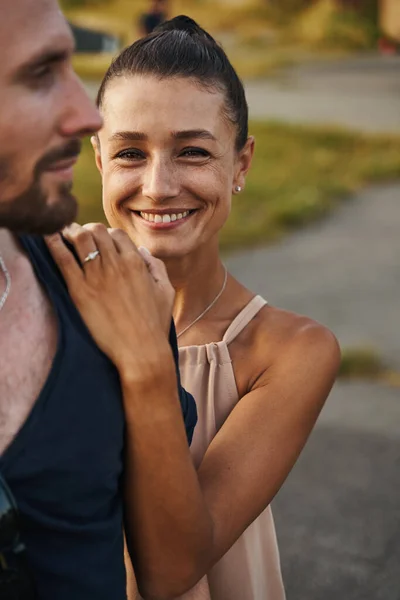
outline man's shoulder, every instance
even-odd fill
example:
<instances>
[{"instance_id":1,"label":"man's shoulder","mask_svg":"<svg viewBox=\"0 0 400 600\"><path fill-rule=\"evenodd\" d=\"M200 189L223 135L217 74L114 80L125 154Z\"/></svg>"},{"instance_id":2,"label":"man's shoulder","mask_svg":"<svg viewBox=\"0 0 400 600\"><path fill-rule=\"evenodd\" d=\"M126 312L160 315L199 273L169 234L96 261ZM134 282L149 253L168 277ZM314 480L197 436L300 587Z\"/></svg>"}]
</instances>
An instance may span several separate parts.
<instances>
[{"instance_id":1,"label":"man's shoulder","mask_svg":"<svg viewBox=\"0 0 400 600\"><path fill-rule=\"evenodd\" d=\"M23 248L32 264L37 276L44 282L51 286L59 286L62 290L66 291L66 285L59 269L49 251L46 244L44 237L36 234L26 235L19 235L19 240Z\"/></svg>"}]
</instances>

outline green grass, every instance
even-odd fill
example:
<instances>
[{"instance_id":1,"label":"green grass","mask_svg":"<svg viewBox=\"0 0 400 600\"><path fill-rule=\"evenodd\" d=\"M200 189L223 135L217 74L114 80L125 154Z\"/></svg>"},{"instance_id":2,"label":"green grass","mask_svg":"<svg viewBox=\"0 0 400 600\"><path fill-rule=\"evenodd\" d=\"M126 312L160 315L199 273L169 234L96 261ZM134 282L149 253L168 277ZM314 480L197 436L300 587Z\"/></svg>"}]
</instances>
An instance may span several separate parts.
<instances>
[{"instance_id":1,"label":"green grass","mask_svg":"<svg viewBox=\"0 0 400 600\"><path fill-rule=\"evenodd\" d=\"M377 381L393 387L400 387L400 373L392 370L386 363L377 351L372 347L367 347L361 346L359 347L351 347L342 349L342 358L339 373L339 377L345 379L367 379Z\"/></svg>"},{"instance_id":2,"label":"green grass","mask_svg":"<svg viewBox=\"0 0 400 600\"><path fill-rule=\"evenodd\" d=\"M379 353L374 348L370 347L350 347L342 350L342 357L339 375L340 377L349 378L371 378L375 379L380 377L389 370Z\"/></svg>"},{"instance_id":3,"label":"green grass","mask_svg":"<svg viewBox=\"0 0 400 600\"><path fill-rule=\"evenodd\" d=\"M384 136L369 136L326 128L315 128L272 123L262 123L252 122L249 131L256 136L256 150L254 162L243 193L234 197L231 215L221 235L221 248L225 250L268 243L289 231L302 226L323 216L339 202L366 184L400 177L400 138ZM104 219L101 204L101 181L94 164L93 152L87 139L75 172L75 191L80 201L81 208L79 218L81 222L98 221Z\"/></svg>"}]
</instances>

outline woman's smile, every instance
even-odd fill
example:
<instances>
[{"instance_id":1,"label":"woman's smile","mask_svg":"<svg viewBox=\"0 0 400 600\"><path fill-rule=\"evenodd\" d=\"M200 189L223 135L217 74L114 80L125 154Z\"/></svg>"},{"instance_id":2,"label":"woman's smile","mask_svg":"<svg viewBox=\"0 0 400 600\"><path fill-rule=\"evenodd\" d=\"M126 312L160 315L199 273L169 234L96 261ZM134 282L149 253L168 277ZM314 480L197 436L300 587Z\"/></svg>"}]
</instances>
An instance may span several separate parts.
<instances>
[{"instance_id":1,"label":"woman's smile","mask_svg":"<svg viewBox=\"0 0 400 600\"><path fill-rule=\"evenodd\" d=\"M176 228L184 225L197 211L197 209L184 209L180 208L180 209L149 210L141 211L130 211L135 221L139 221L141 225L154 230L176 229Z\"/></svg>"}]
</instances>

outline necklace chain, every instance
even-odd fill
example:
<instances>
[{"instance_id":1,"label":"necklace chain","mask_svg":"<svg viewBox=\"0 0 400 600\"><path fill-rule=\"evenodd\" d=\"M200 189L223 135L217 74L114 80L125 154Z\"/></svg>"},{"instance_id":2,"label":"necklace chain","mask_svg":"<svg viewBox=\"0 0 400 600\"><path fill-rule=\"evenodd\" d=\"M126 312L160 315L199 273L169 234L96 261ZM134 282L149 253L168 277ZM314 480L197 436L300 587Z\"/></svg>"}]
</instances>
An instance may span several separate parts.
<instances>
[{"instance_id":1,"label":"necklace chain","mask_svg":"<svg viewBox=\"0 0 400 600\"><path fill-rule=\"evenodd\" d=\"M0 312L3 307L9 295L11 287L11 277L2 257L0 253L0 268L4 275L5 280L6 282L6 286L5 290L1 296L0 299Z\"/></svg>"},{"instance_id":2,"label":"necklace chain","mask_svg":"<svg viewBox=\"0 0 400 600\"><path fill-rule=\"evenodd\" d=\"M180 332L177 335L177 339L181 336L190 328L202 318L203 318L208 311L214 306L224 292L227 282L228 273L226 267L224 267L225 270L224 281L221 289L216 296L212 301L200 315L196 317L193 321Z\"/></svg>"}]
</instances>

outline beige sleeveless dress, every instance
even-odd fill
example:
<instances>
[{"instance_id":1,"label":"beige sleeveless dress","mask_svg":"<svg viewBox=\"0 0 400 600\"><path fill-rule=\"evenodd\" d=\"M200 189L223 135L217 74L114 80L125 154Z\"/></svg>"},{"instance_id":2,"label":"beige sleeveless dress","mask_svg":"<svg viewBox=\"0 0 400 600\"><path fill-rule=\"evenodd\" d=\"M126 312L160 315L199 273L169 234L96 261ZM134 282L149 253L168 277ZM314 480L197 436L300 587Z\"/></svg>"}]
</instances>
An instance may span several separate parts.
<instances>
[{"instance_id":1,"label":"beige sleeveless dress","mask_svg":"<svg viewBox=\"0 0 400 600\"><path fill-rule=\"evenodd\" d=\"M179 356L182 385L197 399L198 419L191 448L196 467L200 464L208 446L232 410L239 400L229 349L229 345L240 333L267 302L259 296L255 296L232 322L221 341L201 346L187 346L179 349ZM267 507L264 511L248 528L205 578L190 591L181 597L186 600L285 600L285 595L281 573L279 554L271 508Z\"/></svg>"}]
</instances>

